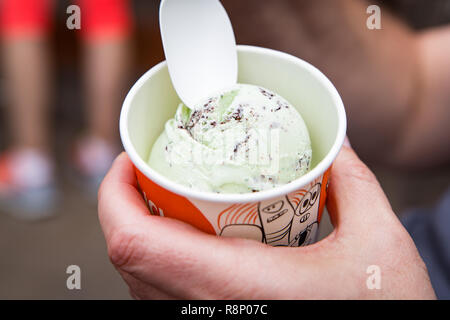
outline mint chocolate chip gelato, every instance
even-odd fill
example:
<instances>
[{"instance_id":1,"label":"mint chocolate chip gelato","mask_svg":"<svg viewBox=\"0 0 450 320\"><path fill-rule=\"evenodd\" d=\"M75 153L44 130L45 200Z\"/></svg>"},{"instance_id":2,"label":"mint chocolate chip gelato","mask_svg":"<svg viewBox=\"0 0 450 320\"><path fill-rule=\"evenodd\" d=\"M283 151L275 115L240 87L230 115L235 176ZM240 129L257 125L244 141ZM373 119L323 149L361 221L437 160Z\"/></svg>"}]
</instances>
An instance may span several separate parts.
<instances>
[{"instance_id":1,"label":"mint chocolate chip gelato","mask_svg":"<svg viewBox=\"0 0 450 320\"><path fill-rule=\"evenodd\" d=\"M175 182L202 191L225 193L242 193L263 191L288 183L302 176L309 170L312 154L310 139L307 128L299 112L288 102L278 95L262 87L244 84L238 84L224 92L215 95L203 101L192 110L180 103L174 118L168 121L163 132L154 144L148 162L153 169Z\"/></svg>"}]
</instances>

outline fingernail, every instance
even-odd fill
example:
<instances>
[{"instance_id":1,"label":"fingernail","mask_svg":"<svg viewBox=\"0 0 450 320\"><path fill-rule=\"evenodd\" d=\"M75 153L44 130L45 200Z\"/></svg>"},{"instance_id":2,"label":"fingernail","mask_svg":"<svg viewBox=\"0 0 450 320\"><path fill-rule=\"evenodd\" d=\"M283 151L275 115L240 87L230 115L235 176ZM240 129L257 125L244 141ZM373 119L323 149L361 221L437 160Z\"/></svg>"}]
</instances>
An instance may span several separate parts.
<instances>
[{"instance_id":1,"label":"fingernail","mask_svg":"<svg viewBox=\"0 0 450 320\"><path fill-rule=\"evenodd\" d=\"M347 147L352 148L352 147L349 140L347 136L346 136L344 140L344 141L343 145Z\"/></svg>"}]
</instances>

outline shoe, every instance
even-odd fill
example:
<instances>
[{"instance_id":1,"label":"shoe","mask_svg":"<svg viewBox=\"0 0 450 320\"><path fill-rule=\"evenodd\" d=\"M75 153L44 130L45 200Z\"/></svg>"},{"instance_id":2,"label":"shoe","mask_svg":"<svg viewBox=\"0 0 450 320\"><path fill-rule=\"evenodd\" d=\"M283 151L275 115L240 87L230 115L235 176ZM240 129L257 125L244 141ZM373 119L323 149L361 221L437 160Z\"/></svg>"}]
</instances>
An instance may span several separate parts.
<instances>
[{"instance_id":1,"label":"shoe","mask_svg":"<svg viewBox=\"0 0 450 320\"><path fill-rule=\"evenodd\" d=\"M0 155L0 212L5 212L16 218L32 221L46 219L54 215L58 196L58 191L55 184L53 172L53 164L46 155L38 151L31 149L24 149L4 153Z\"/></svg>"},{"instance_id":2,"label":"shoe","mask_svg":"<svg viewBox=\"0 0 450 320\"><path fill-rule=\"evenodd\" d=\"M113 145L101 139L93 137L87 137L79 140L75 145L74 151L71 160L76 172L76 179L82 186L83 190L86 190L90 195L90 197L97 198L98 189L103 179L110 168L115 158L119 153L119 150Z\"/></svg>"}]
</instances>

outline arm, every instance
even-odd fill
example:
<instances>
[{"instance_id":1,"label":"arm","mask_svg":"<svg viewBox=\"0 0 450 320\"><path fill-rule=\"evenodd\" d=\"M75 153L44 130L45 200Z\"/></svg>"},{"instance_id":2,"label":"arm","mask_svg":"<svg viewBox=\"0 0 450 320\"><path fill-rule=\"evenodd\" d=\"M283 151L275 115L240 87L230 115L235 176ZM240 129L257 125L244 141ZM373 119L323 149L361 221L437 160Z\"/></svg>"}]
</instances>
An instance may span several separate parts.
<instances>
[{"instance_id":1,"label":"arm","mask_svg":"<svg viewBox=\"0 0 450 320\"><path fill-rule=\"evenodd\" d=\"M450 55L450 27L444 28L422 33L414 33L382 7L382 30L370 30L366 28L366 1L335 1L333 24L328 25L339 30L334 33L330 30L321 29L323 33L332 33L324 41L334 42L335 50L325 50L320 48L314 53L317 59L323 59L323 65L331 71L331 75L342 94L348 110L349 132L353 144L365 155L391 164L409 166L424 166L437 164L450 159L450 141L450 71L448 59ZM326 21L318 16L323 10L318 3L317 8L311 8L311 19L304 22L311 24L310 28L325 28ZM323 7L325 2L319 1Z\"/></svg>"},{"instance_id":2,"label":"arm","mask_svg":"<svg viewBox=\"0 0 450 320\"><path fill-rule=\"evenodd\" d=\"M311 53L325 69L330 70L330 75L341 92L348 111L349 125L349 133L353 144L365 155L378 160L396 165L417 166L433 165L450 159L450 149L445 147L450 145L450 71L448 59L450 55L450 28L444 28L422 33L415 33L389 13L387 9L381 7L382 21L382 30L370 30L366 28L366 9L368 5L365 1L353 0L349 1L335 1L329 19L319 17L326 12L324 6L332 6L331 1L320 1L309 12L310 18L303 22L314 32L326 34ZM324 41L336 49L326 50L325 45Z\"/></svg>"},{"instance_id":3,"label":"arm","mask_svg":"<svg viewBox=\"0 0 450 320\"><path fill-rule=\"evenodd\" d=\"M449 143L450 139L450 71L448 59L450 55L450 27L422 33L416 33L391 14L387 8L381 5L381 30L370 30L366 27L368 2L361 0L325 0L305 1L293 0L264 2L264 6L254 0L244 2L230 0L225 3L235 26L238 42L271 47L291 53L315 65L325 73L336 86L343 98L348 114L350 140L363 156L397 165L420 166L436 164L450 159Z\"/></svg>"},{"instance_id":4,"label":"arm","mask_svg":"<svg viewBox=\"0 0 450 320\"><path fill-rule=\"evenodd\" d=\"M419 55L420 68L418 73L420 78L418 81L420 85L416 103L411 107L415 106L405 126L397 151L398 161L404 163L426 165L450 160L450 46L450 26L430 31L417 35L416 39Z\"/></svg>"}]
</instances>

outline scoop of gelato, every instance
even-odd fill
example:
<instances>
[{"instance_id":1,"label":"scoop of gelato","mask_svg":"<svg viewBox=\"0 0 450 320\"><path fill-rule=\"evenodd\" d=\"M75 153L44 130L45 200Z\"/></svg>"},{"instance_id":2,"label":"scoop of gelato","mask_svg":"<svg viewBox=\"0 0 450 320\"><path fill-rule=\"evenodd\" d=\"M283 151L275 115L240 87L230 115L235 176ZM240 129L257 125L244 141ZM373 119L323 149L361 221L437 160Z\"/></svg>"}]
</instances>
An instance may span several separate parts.
<instances>
[{"instance_id":1,"label":"scoop of gelato","mask_svg":"<svg viewBox=\"0 0 450 320\"><path fill-rule=\"evenodd\" d=\"M244 84L238 84L228 90L217 94L203 101L192 110L182 104L178 106L175 117L167 122L164 130L153 146L148 162L153 169L175 182L198 190L222 193L245 193L266 190L288 183L302 176L309 170L312 154L310 139L307 128L299 112L293 106L280 96L265 88Z\"/></svg>"}]
</instances>

